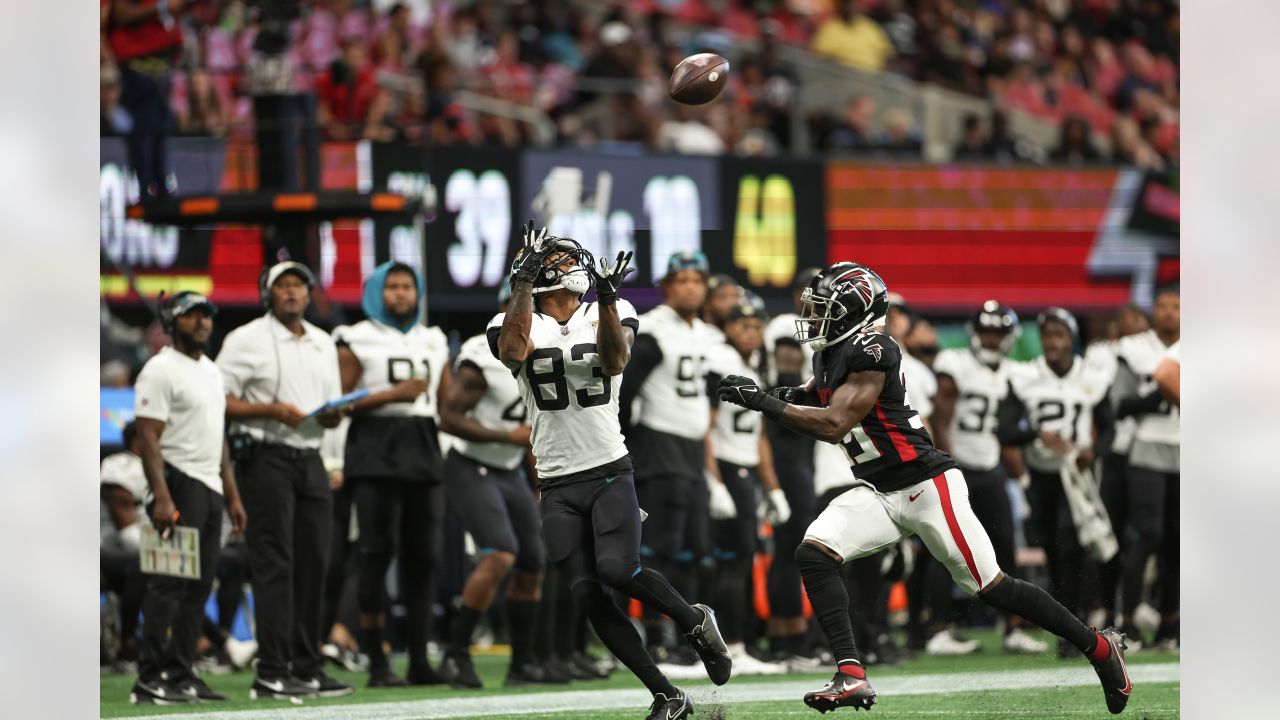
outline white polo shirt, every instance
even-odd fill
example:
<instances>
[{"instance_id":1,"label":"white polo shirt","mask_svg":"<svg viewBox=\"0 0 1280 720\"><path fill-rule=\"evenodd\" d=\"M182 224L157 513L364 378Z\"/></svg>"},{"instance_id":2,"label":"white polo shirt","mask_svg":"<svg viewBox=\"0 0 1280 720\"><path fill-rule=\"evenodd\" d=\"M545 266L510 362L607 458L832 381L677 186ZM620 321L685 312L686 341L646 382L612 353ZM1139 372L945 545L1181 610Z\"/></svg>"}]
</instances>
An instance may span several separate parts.
<instances>
[{"instance_id":1,"label":"white polo shirt","mask_svg":"<svg viewBox=\"0 0 1280 720\"><path fill-rule=\"evenodd\" d=\"M271 312L227 334L217 360L228 393L250 403L280 402L294 405L304 413L309 413L342 394L337 352L332 338L314 325L303 321L304 334L296 337ZM234 426L260 441L307 449L319 449L325 430L312 418L293 428L274 419L254 418L235 422Z\"/></svg>"},{"instance_id":2,"label":"white polo shirt","mask_svg":"<svg viewBox=\"0 0 1280 720\"><path fill-rule=\"evenodd\" d=\"M100 486L114 485L119 486L130 492L133 497L134 511L134 523L119 532L104 507L101 529L101 543L104 547L113 546L137 550L139 531L139 522L145 520L144 500L149 492L149 486L145 478L141 458L128 451L111 454L102 460L100 468Z\"/></svg>"},{"instance_id":3,"label":"white polo shirt","mask_svg":"<svg viewBox=\"0 0 1280 720\"><path fill-rule=\"evenodd\" d=\"M158 420L166 423L160 438L160 451L165 462L187 475L202 482L218 494L222 492L220 473L224 435L226 392L217 366L205 355L196 360L170 347L164 348L146 363L139 374L135 387L135 413L137 417Z\"/></svg>"}]
</instances>

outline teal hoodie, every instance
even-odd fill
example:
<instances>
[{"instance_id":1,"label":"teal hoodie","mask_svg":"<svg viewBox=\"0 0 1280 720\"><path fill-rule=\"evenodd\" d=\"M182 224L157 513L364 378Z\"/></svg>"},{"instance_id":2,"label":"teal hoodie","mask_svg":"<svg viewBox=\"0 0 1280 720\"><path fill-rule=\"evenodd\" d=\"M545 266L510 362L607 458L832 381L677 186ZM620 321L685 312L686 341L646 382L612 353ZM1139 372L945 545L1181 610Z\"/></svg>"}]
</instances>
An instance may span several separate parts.
<instances>
[{"instance_id":1,"label":"teal hoodie","mask_svg":"<svg viewBox=\"0 0 1280 720\"><path fill-rule=\"evenodd\" d=\"M412 266L396 261L389 261L378 265L365 282L362 299L362 308L367 317L399 330L407 334L425 315L425 306L426 292L424 279ZM402 325L395 322L384 305L383 291L388 273L396 269L402 269L411 272L415 279L418 291L418 312L416 317L408 323Z\"/></svg>"}]
</instances>

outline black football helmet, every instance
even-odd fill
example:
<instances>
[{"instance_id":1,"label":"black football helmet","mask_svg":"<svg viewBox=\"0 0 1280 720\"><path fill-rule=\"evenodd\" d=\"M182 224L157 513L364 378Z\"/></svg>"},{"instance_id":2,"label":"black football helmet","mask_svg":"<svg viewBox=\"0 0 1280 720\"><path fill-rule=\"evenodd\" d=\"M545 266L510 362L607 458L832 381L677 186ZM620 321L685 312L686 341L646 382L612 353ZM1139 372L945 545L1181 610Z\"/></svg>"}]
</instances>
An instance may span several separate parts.
<instances>
[{"instance_id":1,"label":"black football helmet","mask_svg":"<svg viewBox=\"0 0 1280 720\"><path fill-rule=\"evenodd\" d=\"M989 365L997 365L1010 353L1021 332L1018 315L1011 308L993 299L985 302L967 324L971 348L980 361ZM983 348L978 332L987 329L994 329L1003 333L998 350Z\"/></svg>"},{"instance_id":2,"label":"black football helmet","mask_svg":"<svg viewBox=\"0 0 1280 720\"><path fill-rule=\"evenodd\" d=\"M871 326L882 323L889 307L887 287L879 275L865 265L849 262L839 262L828 267L812 279L801 295L801 316L796 322L796 340L817 352L834 345Z\"/></svg>"},{"instance_id":3,"label":"black football helmet","mask_svg":"<svg viewBox=\"0 0 1280 720\"><path fill-rule=\"evenodd\" d=\"M560 259L558 263L545 265L534 280L532 293L536 295L564 288L577 295L582 295L592 286L595 275L595 260L593 255L575 240L569 238L549 237L545 241L554 243L554 249L547 253L548 258L563 254L574 259L576 266L566 270L561 267L565 258ZM522 247L515 257L511 266L512 274L520 265L527 248Z\"/></svg>"},{"instance_id":4,"label":"black football helmet","mask_svg":"<svg viewBox=\"0 0 1280 720\"><path fill-rule=\"evenodd\" d=\"M1056 307L1050 307L1040 313L1037 319L1037 324L1040 329L1043 329L1047 322L1054 321L1061 323L1066 327L1075 341L1079 341L1079 331L1077 321L1073 314L1064 308Z\"/></svg>"}]
</instances>

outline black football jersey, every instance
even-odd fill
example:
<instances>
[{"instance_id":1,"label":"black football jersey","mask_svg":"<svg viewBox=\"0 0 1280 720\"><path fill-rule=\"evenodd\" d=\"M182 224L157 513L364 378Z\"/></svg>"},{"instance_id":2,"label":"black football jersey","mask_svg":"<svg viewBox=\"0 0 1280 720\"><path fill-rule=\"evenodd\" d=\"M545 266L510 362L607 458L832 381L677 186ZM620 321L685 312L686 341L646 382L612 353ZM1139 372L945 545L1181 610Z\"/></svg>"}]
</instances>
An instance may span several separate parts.
<instances>
[{"instance_id":1,"label":"black football jersey","mask_svg":"<svg viewBox=\"0 0 1280 720\"><path fill-rule=\"evenodd\" d=\"M840 445L848 456L854 475L884 492L898 490L932 478L957 465L950 455L934 447L919 415L910 405L901 364L901 350L892 338L883 333L865 332L816 354L813 359L814 375L820 404L826 408L834 391L845 382L850 372L879 371L886 375L884 386L871 411L846 436Z\"/></svg>"}]
</instances>

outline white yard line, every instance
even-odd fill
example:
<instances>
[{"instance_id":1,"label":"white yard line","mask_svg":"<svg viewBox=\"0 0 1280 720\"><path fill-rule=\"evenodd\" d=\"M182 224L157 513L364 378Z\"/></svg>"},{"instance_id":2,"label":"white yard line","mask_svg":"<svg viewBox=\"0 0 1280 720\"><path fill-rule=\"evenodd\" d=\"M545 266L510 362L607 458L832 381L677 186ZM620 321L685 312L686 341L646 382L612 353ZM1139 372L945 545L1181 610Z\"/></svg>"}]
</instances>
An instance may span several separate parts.
<instances>
[{"instance_id":1,"label":"white yard line","mask_svg":"<svg viewBox=\"0 0 1280 720\"><path fill-rule=\"evenodd\" d=\"M358 717L364 720L434 720L508 714L546 714L600 710L633 709L640 713L652 700L642 688L630 689L592 690L430 699L397 702L304 706L278 705L251 710L140 716L155 720L335 720ZM940 674L890 677L874 681L877 693L883 696L936 694L974 691L1087 686L1097 684L1096 674L1087 665L1061 669ZM726 705L741 703L787 700L799 702L804 693L817 687L819 680L756 682L716 688L705 683L688 687L695 704ZM1174 663L1132 665L1128 670L1136 685L1179 681L1179 665Z\"/></svg>"}]
</instances>

